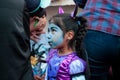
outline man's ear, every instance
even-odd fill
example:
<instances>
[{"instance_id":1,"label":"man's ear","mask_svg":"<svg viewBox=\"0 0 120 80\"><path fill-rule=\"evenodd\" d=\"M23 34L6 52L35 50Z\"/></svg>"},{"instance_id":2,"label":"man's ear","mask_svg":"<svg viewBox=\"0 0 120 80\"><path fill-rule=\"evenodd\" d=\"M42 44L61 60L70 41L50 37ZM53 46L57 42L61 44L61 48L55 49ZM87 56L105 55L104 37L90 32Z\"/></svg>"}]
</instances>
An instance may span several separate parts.
<instances>
[{"instance_id":1,"label":"man's ear","mask_svg":"<svg viewBox=\"0 0 120 80\"><path fill-rule=\"evenodd\" d=\"M66 39L69 40L73 39L74 35L74 32L71 30L67 32L66 35Z\"/></svg>"}]
</instances>

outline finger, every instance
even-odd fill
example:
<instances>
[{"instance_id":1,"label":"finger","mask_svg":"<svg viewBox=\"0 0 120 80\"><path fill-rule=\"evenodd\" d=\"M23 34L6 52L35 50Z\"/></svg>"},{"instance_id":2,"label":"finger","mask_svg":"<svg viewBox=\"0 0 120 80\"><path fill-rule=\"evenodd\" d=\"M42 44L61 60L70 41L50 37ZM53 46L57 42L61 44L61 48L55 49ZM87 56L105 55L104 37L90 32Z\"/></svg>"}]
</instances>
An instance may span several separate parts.
<instances>
[{"instance_id":1,"label":"finger","mask_svg":"<svg viewBox=\"0 0 120 80\"><path fill-rule=\"evenodd\" d=\"M37 31L36 34L38 35L45 34L45 31Z\"/></svg>"},{"instance_id":2,"label":"finger","mask_svg":"<svg viewBox=\"0 0 120 80\"><path fill-rule=\"evenodd\" d=\"M41 78L37 75L34 76L35 80L41 80Z\"/></svg>"},{"instance_id":3,"label":"finger","mask_svg":"<svg viewBox=\"0 0 120 80\"><path fill-rule=\"evenodd\" d=\"M35 37L33 38L40 39L38 35L36 34L32 35Z\"/></svg>"},{"instance_id":4,"label":"finger","mask_svg":"<svg viewBox=\"0 0 120 80\"><path fill-rule=\"evenodd\" d=\"M31 37L30 35L30 39L36 42L40 41L38 40L40 39L36 38L32 35Z\"/></svg>"},{"instance_id":5,"label":"finger","mask_svg":"<svg viewBox=\"0 0 120 80\"><path fill-rule=\"evenodd\" d=\"M36 79L38 80L42 80L42 79L40 76L36 76Z\"/></svg>"},{"instance_id":6,"label":"finger","mask_svg":"<svg viewBox=\"0 0 120 80\"><path fill-rule=\"evenodd\" d=\"M45 77L45 73L44 76L43 74L41 78L44 79Z\"/></svg>"}]
</instances>

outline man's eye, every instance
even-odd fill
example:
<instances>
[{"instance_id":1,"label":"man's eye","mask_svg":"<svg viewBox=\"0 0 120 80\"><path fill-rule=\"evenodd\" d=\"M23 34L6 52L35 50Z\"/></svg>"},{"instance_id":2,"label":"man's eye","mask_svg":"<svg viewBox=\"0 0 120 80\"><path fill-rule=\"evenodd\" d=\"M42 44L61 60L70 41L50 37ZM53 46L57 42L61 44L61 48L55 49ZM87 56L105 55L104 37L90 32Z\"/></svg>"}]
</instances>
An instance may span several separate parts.
<instances>
[{"instance_id":1,"label":"man's eye","mask_svg":"<svg viewBox=\"0 0 120 80\"><path fill-rule=\"evenodd\" d=\"M45 16L40 17L43 18L45 18Z\"/></svg>"},{"instance_id":2,"label":"man's eye","mask_svg":"<svg viewBox=\"0 0 120 80\"><path fill-rule=\"evenodd\" d=\"M44 15L40 18L45 18L47 16Z\"/></svg>"},{"instance_id":3,"label":"man's eye","mask_svg":"<svg viewBox=\"0 0 120 80\"><path fill-rule=\"evenodd\" d=\"M35 21L39 21L40 20L36 18Z\"/></svg>"}]
</instances>

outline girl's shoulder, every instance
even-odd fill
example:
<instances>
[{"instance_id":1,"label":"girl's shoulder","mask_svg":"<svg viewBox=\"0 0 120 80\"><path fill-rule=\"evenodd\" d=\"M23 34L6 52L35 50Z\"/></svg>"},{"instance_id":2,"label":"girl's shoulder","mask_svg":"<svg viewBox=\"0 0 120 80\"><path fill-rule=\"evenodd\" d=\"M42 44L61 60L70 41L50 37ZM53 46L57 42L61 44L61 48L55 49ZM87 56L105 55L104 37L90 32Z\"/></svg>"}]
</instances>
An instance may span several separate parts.
<instances>
[{"instance_id":1,"label":"girl's shoulder","mask_svg":"<svg viewBox=\"0 0 120 80\"><path fill-rule=\"evenodd\" d=\"M57 51L57 49L50 49L49 54Z\"/></svg>"},{"instance_id":2,"label":"girl's shoulder","mask_svg":"<svg viewBox=\"0 0 120 80\"><path fill-rule=\"evenodd\" d=\"M57 53L57 49L50 49L50 52L49 50L48 55L49 57L55 55Z\"/></svg>"},{"instance_id":3,"label":"girl's shoulder","mask_svg":"<svg viewBox=\"0 0 120 80\"><path fill-rule=\"evenodd\" d=\"M48 53L47 61L48 63L50 59L57 53L57 49L50 49L50 51Z\"/></svg>"},{"instance_id":4,"label":"girl's shoulder","mask_svg":"<svg viewBox=\"0 0 120 80\"><path fill-rule=\"evenodd\" d=\"M70 74L82 73L85 72L86 66L86 62L82 59L77 56L75 56L72 60L70 64L69 65L70 70L69 71Z\"/></svg>"}]
</instances>

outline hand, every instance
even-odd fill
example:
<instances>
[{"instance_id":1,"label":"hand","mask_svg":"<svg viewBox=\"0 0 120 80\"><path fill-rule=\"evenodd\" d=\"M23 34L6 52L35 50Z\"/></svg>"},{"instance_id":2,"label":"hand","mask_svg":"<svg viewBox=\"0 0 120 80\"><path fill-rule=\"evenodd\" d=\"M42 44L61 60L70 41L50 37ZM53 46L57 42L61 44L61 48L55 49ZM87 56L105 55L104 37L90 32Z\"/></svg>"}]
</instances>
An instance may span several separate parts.
<instances>
[{"instance_id":1,"label":"hand","mask_svg":"<svg viewBox=\"0 0 120 80\"><path fill-rule=\"evenodd\" d=\"M46 18L44 19L45 18L34 17L32 18L30 18L30 37L33 41L37 42L39 39L39 35L43 33L46 33L44 32L43 31L43 30L46 24Z\"/></svg>"},{"instance_id":2,"label":"hand","mask_svg":"<svg viewBox=\"0 0 120 80\"><path fill-rule=\"evenodd\" d=\"M34 78L36 80L44 80L45 78L45 74L40 77L39 75L35 75Z\"/></svg>"},{"instance_id":3,"label":"hand","mask_svg":"<svg viewBox=\"0 0 120 80\"><path fill-rule=\"evenodd\" d=\"M30 34L30 39L36 42L38 42L40 40L39 36L41 35L39 34L44 34L46 32L42 31L32 31Z\"/></svg>"},{"instance_id":4,"label":"hand","mask_svg":"<svg viewBox=\"0 0 120 80\"><path fill-rule=\"evenodd\" d=\"M45 40L42 36L42 38L39 42L35 43L32 45L31 46L32 51L31 52L32 54L36 54L40 56L39 57L43 58L47 58L46 57L50 48L50 46L46 40L45 42ZM41 38L41 37L40 36L40 38Z\"/></svg>"}]
</instances>

